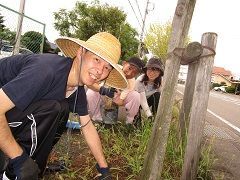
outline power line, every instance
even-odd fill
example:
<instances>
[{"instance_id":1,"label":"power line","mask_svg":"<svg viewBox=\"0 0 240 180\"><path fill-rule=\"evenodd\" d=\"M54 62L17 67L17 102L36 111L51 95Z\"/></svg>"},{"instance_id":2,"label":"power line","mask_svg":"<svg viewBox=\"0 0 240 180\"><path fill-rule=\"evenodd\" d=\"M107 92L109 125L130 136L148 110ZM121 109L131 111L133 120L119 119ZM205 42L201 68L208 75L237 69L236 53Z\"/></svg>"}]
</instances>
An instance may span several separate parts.
<instances>
[{"instance_id":1,"label":"power line","mask_svg":"<svg viewBox=\"0 0 240 180\"><path fill-rule=\"evenodd\" d=\"M148 10L149 0L147 0L147 2L144 16L143 21L142 30L141 31L140 38L140 42L138 48L138 54L140 58L141 56L142 52L141 54L142 50L142 42L144 31L146 19L147 13L148 15Z\"/></svg>"},{"instance_id":2,"label":"power line","mask_svg":"<svg viewBox=\"0 0 240 180\"><path fill-rule=\"evenodd\" d=\"M139 24L140 28L142 28L142 26L139 20L133 7L130 1L131 0L128 0L129 3L132 9L137 20Z\"/></svg>"},{"instance_id":3,"label":"power line","mask_svg":"<svg viewBox=\"0 0 240 180\"><path fill-rule=\"evenodd\" d=\"M139 5L137 0L134 1L136 2L138 9L139 13L141 17L142 23L143 21L143 17L140 10Z\"/></svg>"}]
</instances>

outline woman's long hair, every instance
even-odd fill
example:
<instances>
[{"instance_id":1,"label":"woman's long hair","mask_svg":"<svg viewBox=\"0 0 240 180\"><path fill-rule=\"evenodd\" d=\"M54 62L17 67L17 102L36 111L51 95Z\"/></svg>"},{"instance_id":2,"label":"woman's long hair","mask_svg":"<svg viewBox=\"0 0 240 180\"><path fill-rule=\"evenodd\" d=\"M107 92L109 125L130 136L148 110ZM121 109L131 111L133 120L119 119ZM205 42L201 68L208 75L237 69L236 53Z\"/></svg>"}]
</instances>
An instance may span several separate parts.
<instances>
[{"instance_id":1,"label":"woman's long hair","mask_svg":"<svg viewBox=\"0 0 240 180\"><path fill-rule=\"evenodd\" d=\"M158 77L154 80L154 85L152 86L156 89L158 89L160 87L162 79L161 76L162 78L162 73L160 70L160 73ZM141 81L139 82L144 83L145 87L148 83L149 81L149 79L146 73L147 69L147 67L145 71L144 70L144 75Z\"/></svg>"}]
</instances>

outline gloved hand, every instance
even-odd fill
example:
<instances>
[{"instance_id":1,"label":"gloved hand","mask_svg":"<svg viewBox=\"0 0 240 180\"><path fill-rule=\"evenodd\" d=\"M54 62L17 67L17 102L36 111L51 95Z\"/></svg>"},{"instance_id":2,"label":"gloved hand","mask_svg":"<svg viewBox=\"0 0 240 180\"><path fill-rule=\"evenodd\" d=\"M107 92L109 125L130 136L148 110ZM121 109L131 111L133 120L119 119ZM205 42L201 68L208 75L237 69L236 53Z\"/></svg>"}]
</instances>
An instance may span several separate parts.
<instances>
[{"instance_id":1,"label":"gloved hand","mask_svg":"<svg viewBox=\"0 0 240 180\"><path fill-rule=\"evenodd\" d=\"M99 93L102 95L105 95L111 98L115 97L114 96L114 93L117 92L115 88L106 88L103 86L101 86L100 89Z\"/></svg>"},{"instance_id":2,"label":"gloved hand","mask_svg":"<svg viewBox=\"0 0 240 180\"><path fill-rule=\"evenodd\" d=\"M112 180L110 172L108 167L104 168L99 168L101 167L97 164L96 163L96 167L97 171L102 175L97 178L100 180Z\"/></svg>"},{"instance_id":3,"label":"gloved hand","mask_svg":"<svg viewBox=\"0 0 240 180\"><path fill-rule=\"evenodd\" d=\"M22 155L19 156L13 159L12 160L11 158L9 162L11 166L12 164L13 170L17 178L17 180L37 180L38 178L38 173L40 172L37 164L27 155L25 151L23 151Z\"/></svg>"}]
</instances>

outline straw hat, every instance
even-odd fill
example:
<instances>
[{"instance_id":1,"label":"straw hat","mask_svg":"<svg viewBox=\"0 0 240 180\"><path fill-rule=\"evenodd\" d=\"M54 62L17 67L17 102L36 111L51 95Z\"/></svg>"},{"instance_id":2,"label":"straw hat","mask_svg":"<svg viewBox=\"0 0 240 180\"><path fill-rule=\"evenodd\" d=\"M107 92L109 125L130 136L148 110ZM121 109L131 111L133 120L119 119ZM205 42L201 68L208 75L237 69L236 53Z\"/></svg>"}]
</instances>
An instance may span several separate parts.
<instances>
[{"instance_id":1,"label":"straw hat","mask_svg":"<svg viewBox=\"0 0 240 180\"><path fill-rule=\"evenodd\" d=\"M76 56L77 50L81 47L82 47L90 51L109 63L115 68L110 72L110 73L106 80L106 84L112 87L120 89L123 89L127 87L127 81L125 76L122 70L117 64L119 60L121 52L121 45L118 39L117 39L112 35L110 33L104 32L100 32L90 37L87 41L83 41L75 38L66 37L62 37L55 40L56 45L57 45L63 54L68 57L73 58Z\"/></svg>"}]
</instances>

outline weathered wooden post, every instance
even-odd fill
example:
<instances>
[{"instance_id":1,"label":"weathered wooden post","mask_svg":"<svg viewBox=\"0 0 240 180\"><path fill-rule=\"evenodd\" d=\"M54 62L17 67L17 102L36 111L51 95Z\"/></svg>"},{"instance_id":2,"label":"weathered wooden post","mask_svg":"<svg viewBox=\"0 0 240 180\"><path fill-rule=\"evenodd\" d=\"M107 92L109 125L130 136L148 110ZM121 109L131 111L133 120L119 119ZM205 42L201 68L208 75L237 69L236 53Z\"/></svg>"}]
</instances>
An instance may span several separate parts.
<instances>
[{"instance_id":1,"label":"weathered wooden post","mask_svg":"<svg viewBox=\"0 0 240 180\"><path fill-rule=\"evenodd\" d=\"M201 147L201 142L203 134L204 127L209 95L212 70L213 65L214 61L214 57L217 39L217 33L203 33L202 40L201 44L205 47L199 61L194 64L190 64L189 67L191 70L189 76L195 74L196 74L194 86L193 90L195 91L191 92L192 97L191 106L189 114L189 126L187 144L185 153L183 170L181 180L195 180L197 175L197 170L199 159ZM191 88L189 85L184 88Z\"/></svg>"},{"instance_id":2,"label":"weathered wooden post","mask_svg":"<svg viewBox=\"0 0 240 180\"><path fill-rule=\"evenodd\" d=\"M182 48L184 44L185 37L187 36L190 24L196 1L197 0L178 0L177 6L175 12L172 24L172 32L170 42L168 48L168 57L166 63L163 82L163 88L156 117L151 137L148 145L148 149L146 154L143 168L141 176L141 179L146 180L150 180L161 179L161 175L162 171L166 148L169 131L170 124L172 116L172 111L174 100L174 95L176 91L176 87L180 65L180 57L174 54L173 51L176 47Z\"/></svg>"},{"instance_id":3,"label":"weathered wooden post","mask_svg":"<svg viewBox=\"0 0 240 180\"><path fill-rule=\"evenodd\" d=\"M180 125L181 135L183 141L184 139L188 129L189 121L189 115L192 104L194 88L195 84L197 71L198 63L195 63L200 57L203 52L203 48L201 44L197 42L194 42L189 44L182 54L182 58L181 63L182 65L186 65L189 64L188 69L188 74L185 86L184 94L183 98L183 102L181 107L179 119Z\"/></svg>"}]
</instances>

